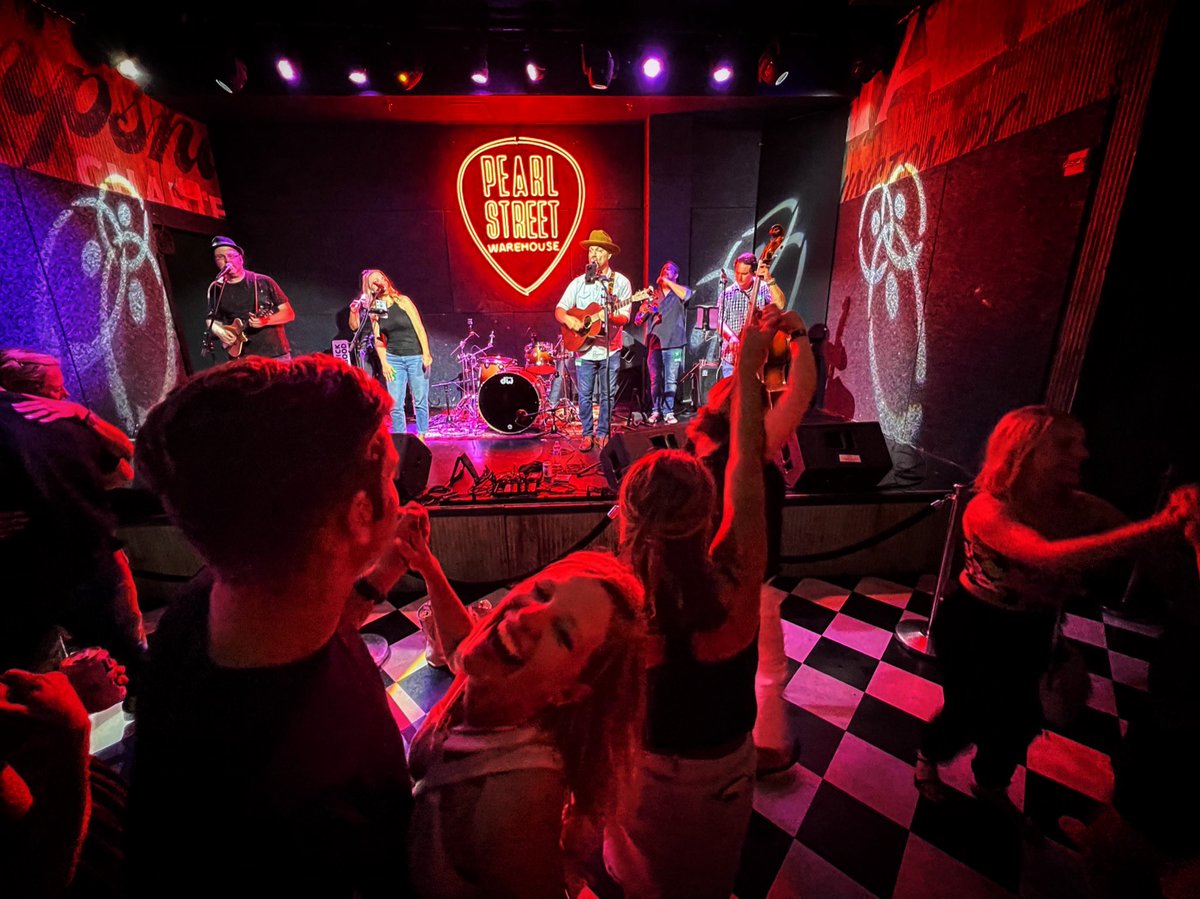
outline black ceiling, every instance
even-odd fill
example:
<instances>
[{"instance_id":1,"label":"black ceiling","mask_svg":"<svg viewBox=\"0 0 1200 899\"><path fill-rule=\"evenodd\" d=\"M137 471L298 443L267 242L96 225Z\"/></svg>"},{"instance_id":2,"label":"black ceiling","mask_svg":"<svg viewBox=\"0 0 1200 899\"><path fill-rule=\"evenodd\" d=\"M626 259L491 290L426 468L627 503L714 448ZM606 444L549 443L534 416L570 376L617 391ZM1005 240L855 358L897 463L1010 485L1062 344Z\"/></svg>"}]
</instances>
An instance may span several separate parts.
<instances>
[{"instance_id":1,"label":"black ceiling","mask_svg":"<svg viewBox=\"0 0 1200 899\"><path fill-rule=\"evenodd\" d=\"M732 61L738 74L720 93L741 97L772 95L795 97L850 95L857 81L890 64L903 29L899 23L920 0L796 0L756 5L708 0L681 0L677 3L562 0L453 0L385 3L329 2L315 4L264 2L182 2L43 0L42 4L73 20L76 44L90 62L106 61L119 50L136 57L149 74L146 92L165 100L219 95L216 78L235 79L235 59L244 64L246 77L238 96L349 97L363 92L346 79L350 67L365 66L371 75L369 89L384 95L403 95L394 75L400 69L421 70L423 76L411 94L456 96L482 92L468 77L485 47L491 79L486 94L595 95L582 71L581 45L609 49L618 65L607 95L703 96L718 93L709 82L710 65L719 55ZM761 54L773 41L791 74L780 87L760 85L756 74ZM660 47L667 62L666 79L649 88L639 76L640 55L651 47ZM302 70L300 85L289 89L273 70L274 58L287 54ZM531 86L522 69L531 53L547 69L543 83Z\"/></svg>"}]
</instances>

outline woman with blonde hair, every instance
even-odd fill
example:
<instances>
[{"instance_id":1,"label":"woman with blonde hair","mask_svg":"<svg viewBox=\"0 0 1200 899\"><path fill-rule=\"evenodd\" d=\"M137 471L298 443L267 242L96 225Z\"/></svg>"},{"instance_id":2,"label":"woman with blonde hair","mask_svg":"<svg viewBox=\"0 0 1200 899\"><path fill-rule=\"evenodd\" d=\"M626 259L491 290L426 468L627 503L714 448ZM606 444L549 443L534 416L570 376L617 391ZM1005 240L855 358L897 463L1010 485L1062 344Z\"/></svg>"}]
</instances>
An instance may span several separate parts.
<instances>
[{"instance_id":1,"label":"woman with blonde hair","mask_svg":"<svg viewBox=\"0 0 1200 899\"><path fill-rule=\"evenodd\" d=\"M943 673L944 706L926 728L915 770L915 785L930 799L943 795L937 768L973 743L977 750L972 762L974 795L1012 812L1006 792L1014 771L1043 725L1038 681L1049 666L1058 622L1064 602L1082 592L1082 575L1110 561L1129 556L1181 534L1192 494L1179 490L1165 510L1144 521L1124 525L1121 513L1108 503L1079 489L1081 464L1087 457L1082 426L1068 414L1043 406L1025 406L1003 415L989 438L984 462L962 520L966 561L955 590L945 598L934 624L934 636Z\"/></svg>"},{"instance_id":2,"label":"woman with blonde hair","mask_svg":"<svg viewBox=\"0 0 1200 899\"><path fill-rule=\"evenodd\" d=\"M424 441L429 426L429 377L432 361L427 334L419 313L411 298L400 292L386 274L376 269L365 269L361 276L361 292L350 305L349 327L353 331L358 331L364 314L370 314L372 331L376 339L376 350L387 389L393 400L391 433L406 433L405 399L406 389L411 391L418 435ZM371 312L372 308L378 309L381 302L387 314Z\"/></svg>"},{"instance_id":3,"label":"woman with blonde hair","mask_svg":"<svg viewBox=\"0 0 1200 899\"><path fill-rule=\"evenodd\" d=\"M417 892L424 897L562 897L571 861L564 850L578 832L620 815L627 805L642 720L644 656L643 590L629 568L607 552L576 552L514 587L490 614L476 624L453 591L422 534L410 542L410 565L427 580L438 639L457 676L448 692L427 717L413 741L410 758L416 804L408 841Z\"/></svg>"},{"instance_id":4,"label":"woman with blonde hair","mask_svg":"<svg viewBox=\"0 0 1200 899\"><path fill-rule=\"evenodd\" d=\"M620 490L621 547L644 584L653 618L647 674L647 718L640 760L641 780L639 798L631 820L607 828L603 855L609 871L631 897L729 897L751 813L755 762L753 738L760 585L766 562L762 459L764 434L761 386L757 378L779 320L777 311L753 312L744 331L733 387L730 460L726 470L722 513L714 536L715 485L704 463L691 454L667 449L641 458L626 474Z\"/></svg>"}]
</instances>

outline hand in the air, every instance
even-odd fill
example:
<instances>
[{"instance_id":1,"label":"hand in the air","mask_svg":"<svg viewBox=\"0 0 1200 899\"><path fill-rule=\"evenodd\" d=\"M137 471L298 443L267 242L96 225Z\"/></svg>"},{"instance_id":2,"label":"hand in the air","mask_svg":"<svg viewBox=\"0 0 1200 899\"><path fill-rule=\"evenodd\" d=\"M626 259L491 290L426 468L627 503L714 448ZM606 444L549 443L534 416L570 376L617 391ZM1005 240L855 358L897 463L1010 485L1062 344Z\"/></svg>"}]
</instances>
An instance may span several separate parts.
<instances>
[{"instance_id":1,"label":"hand in the air","mask_svg":"<svg viewBox=\"0 0 1200 899\"><path fill-rule=\"evenodd\" d=\"M47 423L63 419L74 418L82 420L88 416L89 410L80 404L66 400L58 400L41 397L33 397L13 404L14 410L22 414L27 420L38 421Z\"/></svg>"}]
</instances>

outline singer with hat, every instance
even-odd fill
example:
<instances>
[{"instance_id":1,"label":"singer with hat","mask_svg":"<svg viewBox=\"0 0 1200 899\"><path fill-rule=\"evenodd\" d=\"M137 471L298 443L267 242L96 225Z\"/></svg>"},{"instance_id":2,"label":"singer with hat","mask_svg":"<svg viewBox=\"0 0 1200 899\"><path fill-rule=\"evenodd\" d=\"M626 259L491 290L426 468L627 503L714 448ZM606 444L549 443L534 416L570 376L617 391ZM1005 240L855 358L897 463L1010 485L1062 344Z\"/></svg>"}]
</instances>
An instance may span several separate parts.
<instances>
[{"instance_id":1,"label":"singer with hat","mask_svg":"<svg viewBox=\"0 0 1200 899\"><path fill-rule=\"evenodd\" d=\"M628 278L610 267L611 259L621 251L604 230L592 230L588 239L579 243L589 253L586 271L571 281L555 309L555 319L567 329L578 333L584 325L583 310L595 304L603 309L604 326L595 339L584 343L575 353L576 376L583 441L581 449L586 452L597 446L601 448L608 442L612 399L615 392L624 325L629 322L632 288ZM599 389L599 421L593 421L593 393Z\"/></svg>"},{"instance_id":2,"label":"singer with hat","mask_svg":"<svg viewBox=\"0 0 1200 899\"><path fill-rule=\"evenodd\" d=\"M295 313L286 294L272 277L244 269L244 250L232 239L226 236L215 236L211 244L214 262L220 272L210 288L208 331L219 340L229 357L261 356L290 361L291 352L284 326L295 319Z\"/></svg>"}]
</instances>

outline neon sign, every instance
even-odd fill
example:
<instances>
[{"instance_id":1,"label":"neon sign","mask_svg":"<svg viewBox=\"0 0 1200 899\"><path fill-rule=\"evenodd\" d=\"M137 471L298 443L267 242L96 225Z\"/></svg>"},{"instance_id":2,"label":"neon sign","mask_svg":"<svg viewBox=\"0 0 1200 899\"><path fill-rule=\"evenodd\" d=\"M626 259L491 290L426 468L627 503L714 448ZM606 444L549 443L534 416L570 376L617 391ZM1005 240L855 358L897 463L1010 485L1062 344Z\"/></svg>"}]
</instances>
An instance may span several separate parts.
<instances>
[{"instance_id":1,"label":"neon sign","mask_svg":"<svg viewBox=\"0 0 1200 899\"><path fill-rule=\"evenodd\" d=\"M462 162L457 176L457 192L460 210L472 240L498 274L514 289L527 296L543 283L564 256L578 229L583 213L585 190L582 170L574 158L560 146L538 139L516 136L488 142L474 149Z\"/></svg>"}]
</instances>

